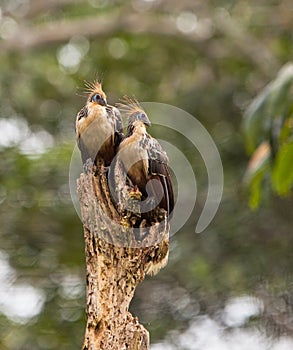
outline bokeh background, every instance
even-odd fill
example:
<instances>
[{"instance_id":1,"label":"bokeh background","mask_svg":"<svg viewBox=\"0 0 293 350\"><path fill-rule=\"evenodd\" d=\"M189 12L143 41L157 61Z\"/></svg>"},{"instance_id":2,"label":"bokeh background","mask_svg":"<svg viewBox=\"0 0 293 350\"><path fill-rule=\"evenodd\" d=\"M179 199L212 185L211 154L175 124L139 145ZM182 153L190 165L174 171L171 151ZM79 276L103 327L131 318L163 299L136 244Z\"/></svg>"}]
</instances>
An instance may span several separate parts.
<instances>
[{"instance_id":1,"label":"bokeh background","mask_svg":"<svg viewBox=\"0 0 293 350\"><path fill-rule=\"evenodd\" d=\"M74 123L76 114L84 104L84 80L93 81L99 72L110 103L115 103L125 94L134 95L140 100L166 103L182 108L197 118L211 134L220 152L224 168L225 184L222 202L214 220L202 234L194 234L194 228L206 196L207 182L204 164L196 150L185 140L177 141L195 170L198 184L197 204L194 213L185 225L171 240L170 262L157 276L145 280L139 287L130 308L151 333L152 350L195 349L263 349L284 350L293 348L293 250L292 196L289 187L279 195L266 180L247 187L243 181L249 159L243 130L243 116L248 106L278 74L279 70L293 57L293 6L291 0L228 1L164 0L0 0L0 7L0 221L0 350L53 349L81 349L85 324L85 263L82 225L72 203L68 183L69 164L75 144ZM259 129L254 142L270 139L267 124ZM154 128L153 135L168 140L177 136ZM292 110L292 88L285 91L287 112ZM292 174L292 151L283 175ZM255 124L246 128L248 135ZM266 176L270 176L270 168L266 168Z\"/></svg>"}]
</instances>

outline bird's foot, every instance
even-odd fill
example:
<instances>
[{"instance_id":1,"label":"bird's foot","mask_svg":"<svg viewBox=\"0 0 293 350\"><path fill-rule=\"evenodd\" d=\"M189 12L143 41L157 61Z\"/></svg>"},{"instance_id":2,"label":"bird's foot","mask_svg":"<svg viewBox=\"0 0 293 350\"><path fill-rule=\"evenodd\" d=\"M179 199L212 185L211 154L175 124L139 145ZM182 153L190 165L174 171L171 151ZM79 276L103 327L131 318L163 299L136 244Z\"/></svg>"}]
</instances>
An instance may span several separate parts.
<instances>
[{"instance_id":1,"label":"bird's foot","mask_svg":"<svg viewBox=\"0 0 293 350\"><path fill-rule=\"evenodd\" d=\"M107 174L108 174L110 167L108 166L100 166L102 167L97 167L94 174L96 176L100 175L98 176L101 176Z\"/></svg>"},{"instance_id":2,"label":"bird's foot","mask_svg":"<svg viewBox=\"0 0 293 350\"><path fill-rule=\"evenodd\" d=\"M133 188L129 191L129 197L134 200L140 200L142 196L142 194L139 190L137 186L133 186L135 187Z\"/></svg>"}]
</instances>

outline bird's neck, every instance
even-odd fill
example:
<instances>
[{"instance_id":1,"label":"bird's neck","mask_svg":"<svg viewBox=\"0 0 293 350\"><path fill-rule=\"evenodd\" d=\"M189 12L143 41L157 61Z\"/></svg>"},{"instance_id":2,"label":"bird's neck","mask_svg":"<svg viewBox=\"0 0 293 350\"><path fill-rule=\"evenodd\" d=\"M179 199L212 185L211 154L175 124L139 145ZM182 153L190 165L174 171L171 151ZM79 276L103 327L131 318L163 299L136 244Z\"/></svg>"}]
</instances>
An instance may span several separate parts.
<instances>
[{"instance_id":1,"label":"bird's neck","mask_svg":"<svg viewBox=\"0 0 293 350\"><path fill-rule=\"evenodd\" d=\"M130 136L134 134L135 132L135 134L143 136L147 134L146 128L144 124L145 123L139 122L135 122L137 123L130 124L127 129L127 136Z\"/></svg>"},{"instance_id":2,"label":"bird's neck","mask_svg":"<svg viewBox=\"0 0 293 350\"><path fill-rule=\"evenodd\" d=\"M106 112L106 106L103 106L95 103L89 102L88 101L87 106L90 112L100 112L98 113Z\"/></svg>"}]
</instances>

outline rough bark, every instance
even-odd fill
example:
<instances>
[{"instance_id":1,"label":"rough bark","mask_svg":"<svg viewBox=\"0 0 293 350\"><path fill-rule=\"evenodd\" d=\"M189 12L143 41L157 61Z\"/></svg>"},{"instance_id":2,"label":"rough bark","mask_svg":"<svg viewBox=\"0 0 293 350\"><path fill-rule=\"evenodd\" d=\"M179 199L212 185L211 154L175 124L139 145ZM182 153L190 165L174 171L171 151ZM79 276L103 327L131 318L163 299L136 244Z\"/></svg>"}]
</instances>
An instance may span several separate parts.
<instances>
[{"instance_id":1,"label":"rough bark","mask_svg":"<svg viewBox=\"0 0 293 350\"><path fill-rule=\"evenodd\" d=\"M141 220L140 214L125 210L124 200L131 201L131 205L136 206L139 202L126 184L119 170L115 174L116 181L115 186L116 194L112 196L109 190L107 173L101 168L95 173L90 164L78 180L78 191L83 219L86 257L87 301L86 313L87 321L83 346L83 350L114 349L120 350L127 349L140 350L149 349L149 333L128 310L137 285L144 279L146 273L154 273L167 262L168 250L168 224L166 220L162 220L161 213L154 213L154 223L151 227L145 228L145 220ZM132 227L139 223L140 227L136 229ZM144 232L141 236L136 233Z\"/></svg>"}]
</instances>

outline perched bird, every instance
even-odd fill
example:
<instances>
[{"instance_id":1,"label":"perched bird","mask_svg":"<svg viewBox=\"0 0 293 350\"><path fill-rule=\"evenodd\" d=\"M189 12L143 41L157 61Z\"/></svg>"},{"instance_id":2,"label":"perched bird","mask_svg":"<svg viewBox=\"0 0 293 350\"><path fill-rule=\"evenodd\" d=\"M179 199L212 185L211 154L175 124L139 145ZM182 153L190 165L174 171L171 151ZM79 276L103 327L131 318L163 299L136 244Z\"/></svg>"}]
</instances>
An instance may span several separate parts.
<instances>
[{"instance_id":1,"label":"perched bird","mask_svg":"<svg viewBox=\"0 0 293 350\"><path fill-rule=\"evenodd\" d=\"M86 104L77 115L76 120L76 138L78 146L81 152L81 158L84 165L88 159L92 160L94 164L97 164L99 160L103 161L105 166L109 166L115 155L118 147L123 137L123 130L121 114L117 108L107 104L106 94L103 90L100 82L97 80L92 83L86 83L89 93L89 94Z\"/></svg>"},{"instance_id":2,"label":"perched bird","mask_svg":"<svg viewBox=\"0 0 293 350\"><path fill-rule=\"evenodd\" d=\"M117 157L122 163L133 186L136 186L142 195L142 200L146 203L144 212L149 212L156 207L165 209L168 215L173 211L174 205L174 198L172 181L168 164L168 157L158 141L147 132L146 128L151 125L147 115L140 105L136 100L125 97L125 103L118 103L119 108L128 115L128 119L127 134L125 139L120 144Z\"/></svg>"}]
</instances>

